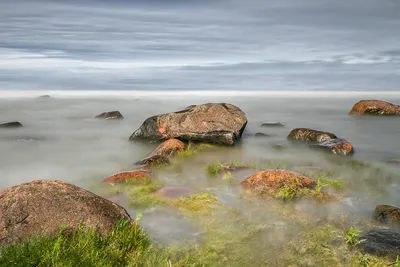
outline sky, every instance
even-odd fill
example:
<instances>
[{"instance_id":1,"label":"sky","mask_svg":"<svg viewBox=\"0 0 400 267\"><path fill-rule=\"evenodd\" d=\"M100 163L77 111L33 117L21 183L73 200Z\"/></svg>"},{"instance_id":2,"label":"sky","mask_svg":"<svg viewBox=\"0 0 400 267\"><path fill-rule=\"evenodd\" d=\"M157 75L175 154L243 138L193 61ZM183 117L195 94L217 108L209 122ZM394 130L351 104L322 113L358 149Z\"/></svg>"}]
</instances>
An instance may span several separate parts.
<instances>
[{"instance_id":1,"label":"sky","mask_svg":"<svg viewBox=\"0 0 400 267\"><path fill-rule=\"evenodd\" d=\"M396 0L185 0L74 0L67 1L32 0L0 0L0 90L233 90L400 90L400 1Z\"/></svg>"}]
</instances>

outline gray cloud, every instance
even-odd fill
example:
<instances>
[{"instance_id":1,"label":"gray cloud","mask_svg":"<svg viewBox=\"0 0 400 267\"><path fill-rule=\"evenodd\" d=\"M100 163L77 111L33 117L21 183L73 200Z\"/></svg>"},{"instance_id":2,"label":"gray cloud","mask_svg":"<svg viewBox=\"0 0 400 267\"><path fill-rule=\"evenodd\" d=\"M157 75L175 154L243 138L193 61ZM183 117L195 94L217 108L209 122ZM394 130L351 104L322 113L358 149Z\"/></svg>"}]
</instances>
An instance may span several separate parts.
<instances>
[{"instance_id":1,"label":"gray cloud","mask_svg":"<svg viewBox=\"0 0 400 267\"><path fill-rule=\"evenodd\" d=\"M322 1L304 0L265 1L260 0L192 1L175 0L171 1L121 1L28 1L15 0L0 2L0 89L155 89L275 89L344 89L397 90L400 83L399 71L400 19L400 5L398 1L382 0Z\"/></svg>"}]
</instances>

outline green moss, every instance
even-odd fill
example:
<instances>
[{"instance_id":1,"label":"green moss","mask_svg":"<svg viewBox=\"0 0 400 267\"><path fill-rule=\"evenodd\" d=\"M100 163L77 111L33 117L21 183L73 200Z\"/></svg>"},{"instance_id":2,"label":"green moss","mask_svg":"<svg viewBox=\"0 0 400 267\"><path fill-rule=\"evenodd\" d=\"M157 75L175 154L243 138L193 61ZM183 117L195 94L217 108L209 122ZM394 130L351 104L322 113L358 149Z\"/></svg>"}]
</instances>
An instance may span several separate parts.
<instances>
[{"instance_id":1,"label":"green moss","mask_svg":"<svg viewBox=\"0 0 400 267\"><path fill-rule=\"evenodd\" d=\"M180 151L177 155L178 158L184 158L193 156L199 152L200 152L206 149L214 147L212 145L203 143L198 144L194 144L190 142L189 143L184 150Z\"/></svg>"},{"instance_id":2,"label":"green moss","mask_svg":"<svg viewBox=\"0 0 400 267\"><path fill-rule=\"evenodd\" d=\"M134 206L141 207L145 207L164 203L165 201L155 196L154 193L156 191L161 187L160 185L149 182L150 183L139 185L127 189L126 188L129 199L129 204Z\"/></svg>"},{"instance_id":3,"label":"green moss","mask_svg":"<svg viewBox=\"0 0 400 267\"><path fill-rule=\"evenodd\" d=\"M199 194L194 194L186 197L182 197L172 203L172 206L181 210L193 212L206 212L210 211L212 207L218 203L218 201L215 195L208 193L197 193Z\"/></svg>"}]
</instances>

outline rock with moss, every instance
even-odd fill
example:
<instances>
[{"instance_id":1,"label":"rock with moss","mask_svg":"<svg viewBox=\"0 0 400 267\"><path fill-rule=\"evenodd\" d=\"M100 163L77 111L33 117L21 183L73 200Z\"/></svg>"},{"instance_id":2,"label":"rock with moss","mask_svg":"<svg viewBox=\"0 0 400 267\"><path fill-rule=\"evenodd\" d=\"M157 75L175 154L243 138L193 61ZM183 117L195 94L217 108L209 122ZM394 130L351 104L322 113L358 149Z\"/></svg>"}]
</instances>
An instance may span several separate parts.
<instances>
[{"instance_id":1,"label":"rock with moss","mask_svg":"<svg viewBox=\"0 0 400 267\"><path fill-rule=\"evenodd\" d=\"M400 208L398 207L393 206L389 205L377 205L374 212L373 217L376 220L383 223L387 224L391 224L395 225L400 226Z\"/></svg>"},{"instance_id":2,"label":"rock with moss","mask_svg":"<svg viewBox=\"0 0 400 267\"><path fill-rule=\"evenodd\" d=\"M18 128L24 126L19 122L15 121L13 122L9 122L1 124L0 123L0 128Z\"/></svg>"},{"instance_id":3,"label":"rock with moss","mask_svg":"<svg viewBox=\"0 0 400 267\"><path fill-rule=\"evenodd\" d=\"M123 183L127 183L140 179L150 179L152 178L151 171L147 170L136 170L132 171L128 171L116 173L108 177L103 180L105 183L112 184Z\"/></svg>"},{"instance_id":4,"label":"rock with moss","mask_svg":"<svg viewBox=\"0 0 400 267\"><path fill-rule=\"evenodd\" d=\"M366 253L372 254L380 256L391 256L396 257L396 255L400 255L400 231L392 229L375 229L368 231L365 235L360 238L361 241L359 245L363 250Z\"/></svg>"},{"instance_id":5,"label":"rock with moss","mask_svg":"<svg viewBox=\"0 0 400 267\"><path fill-rule=\"evenodd\" d=\"M143 139L160 141L175 138L185 141L191 141L207 143L213 143L227 145L234 145L241 137L247 123L247 119L244 112L234 105L223 103L206 103L208 104L194 105L190 106L183 110L171 113L162 114L148 118L130 137L130 140Z\"/></svg>"},{"instance_id":6,"label":"rock with moss","mask_svg":"<svg viewBox=\"0 0 400 267\"><path fill-rule=\"evenodd\" d=\"M57 236L62 225L66 231L72 230L80 224L96 231L102 235L108 234L116 225L120 220L129 220L133 225L133 221L124 208L108 200L76 186L62 181L52 180L37 180L31 182L18 185L4 190L0 192L0 244L8 244L40 236Z\"/></svg>"},{"instance_id":7,"label":"rock with moss","mask_svg":"<svg viewBox=\"0 0 400 267\"><path fill-rule=\"evenodd\" d=\"M259 195L276 196L282 189L286 188L290 188L294 191L290 193L295 194L298 189L305 188L315 188L316 182L307 177L300 174L296 172L288 170L265 170L257 173L249 177L241 182L241 186L254 194Z\"/></svg>"},{"instance_id":8,"label":"rock with moss","mask_svg":"<svg viewBox=\"0 0 400 267\"><path fill-rule=\"evenodd\" d=\"M150 155L150 156L154 155L158 155L167 157L174 156L179 153L183 151L185 148L185 144L181 141L177 139L169 139L160 144Z\"/></svg>"},{"instance_id":9,"label":"rock with moss","mask_svg":"<svg viewBox=\"0 0 400 267\"><path fill-rule=\"evenodd\" d=\"M105 112L100 114L95 117L97 119L114 120L118 120L123 119L123 115L118 111L108 111L110 112Z\"/></svg>"},{"instance_id":10,"label":"rock with moss","mask_svg":"<svg viewBox=\"0 0 400 267\"><path fill-rule=\"evenodd\" d=\"M136 165L140 165L142 167L158 167L171 164L170 163L170 161L167 156L161 155L151 155L145 158L140 161L136 162Z\"/></svg>"},{"instance_id":11,"label":"rock with moss","mask_svg":"<svg viewBox=\"0 0 400 267\"><path fill-rule=\"evenodd\" d=\"M194 189L189 187L177 186L168 186L161 188L154 193L156 196L165 199L177 199L181 197L186 197L193 194L197 193L198 191Z\"/></svg>"},{"instance_id":12,"label":"rock with moss","mask_svg":"<svg viewBox=\"0 0 400 267\"><path fill-rule=\"evenodd\" d=\"M327 132L312 129L308 128L296 128L291 131L287 137L287 139L291 140L292 141L304 142L313 144L325 141L327 140L336 139L337 137L335 134Z\"/></svg>"},{"instance_id":13,"label":"rock with moss","mask_svg":"<svg viewBox=\"0 0 400 267\"><path fill-rule=\"evenodd\" d=\"M362 100L358 102L352 107L352 108L349 113L349 115L359 115L385 115L387 116L400 115L400 106L385 101L377 100Z\"/></svg>"}]
</instances>

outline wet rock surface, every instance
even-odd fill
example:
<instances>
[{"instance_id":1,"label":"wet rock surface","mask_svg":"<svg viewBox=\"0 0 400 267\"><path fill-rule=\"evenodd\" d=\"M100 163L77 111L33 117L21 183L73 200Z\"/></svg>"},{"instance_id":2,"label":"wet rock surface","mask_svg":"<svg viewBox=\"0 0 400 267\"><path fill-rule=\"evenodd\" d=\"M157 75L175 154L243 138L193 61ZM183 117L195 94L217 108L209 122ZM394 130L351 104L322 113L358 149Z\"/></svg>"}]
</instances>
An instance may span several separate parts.
<instances>
[{"instance_id":1,"label":"wet rock surface","mask_svg":"<svg viewBox=\"0 0 400 267\"><path fill-rule=\"evenodd\" d=\"M395 206L387 205L377 205L374 212L373 217L376 220L382 223L395 225L400 226L400 208Z\"/></svg>"},{"instance_id":2,"label":"wet rock surface","mask_svg":"<svg viewBox=\"0 0 400 267\"><path fill-rule=\"evenodd\" d=\"M134 171L130 171L120 172L112 175L108 177L103 180L104 182L109 184L126 183L134 180L141 179L151 179L152 177L151 172L147 170L136 170Z\"/></svg>"},{"instance_id":3,"label":"wet rock surface","mask_svg":"<svg viewBox=\"0 0 400 267\"><path fill-rule=\"evenodd\" d=\"M168 157L161 155L151 155L147 157L140 161L136 162L136 165L139 165L143 167L153 167L165 165L169 165L170 163L170 159L169 161Z\"/></svg>"},{"instance_id":4,"label":"wet rock surface","mask_svg":"<svg viewBox=\"0 0 400 267\"><path fill-rule=\"evenodd\" d=\"M19 122L15 121L13 122L9 122L1 124L0 123L0 128L18 128L24 126Z\"/></svg>"},{"instance_id":5,"label":"wet rock surface","mask_svg":"<svg viewBox=\"0 0 400 267\"><path fill-rule=\"evenodd\" d=\"M314 188L316 184L313 180L296 172L288 170L264 170L253 175L249 177L240 183L242 187L249 190L253 193L257 195L275 195L278 189L282 188L286 186L291 186L295 185L297 189L306 187L307 188Z\"/></svg>"},{"instance_id":6,"label":"wet rock surface","mask_svg":"<svg viewBox=\"0 0 400 267\"><path fill-rule=\"evenodd\" d=\"M338 155L348 156L353 154L355 152L351 143L343 139L337 138L338 139L333 139L324 141L316 144L311 144L310 147L314 149L317 149L333 153L333 154Z\"/></svg>"},{"instance_id":7,"label":"wet rock surface","mask_svg":"<svg viewBox=\"0 0 400 267\"><path fill-rule=\"evenodd\" d=\"M247 119L243 111L234 105L223 103L210 103L206 104L189 106L184 110L176 112L163 114L155 116L149 118L130 136L130 140L138 139L157 140L163 140L175 138L185 141L194 141L208 143L213 143L227 145L234 145L236 141L240 139L243 131L247 123Z\"/></svg>"},{"instance_id":8,"label":"wet rock surface","mask_svg":"<svg viewBox=\"0 0 400 267\"><path fill-rule=\"evenodd\" d=\"M123 118L122 114L118 111L111 111L109 112L105 112L100 114L95 117L97 119L114 120L118 120L123 119Z\"/></svg>"},{"instance_id":9,"label":"wet rock surface","mask_svg":"<svg viewBox=\"0 0 400 267\"><path fill-rule=\"evenodd\" d=\"M387 116L400 115L400 106L385 101L377 100L362 100L358 102L352 107L352 108L349 113L349 115L385 115Z\"/></svg>"},{"instance_id":10,"label":"wet rock surface","mask_svg":"<svg viewBox=\"0 0 400 267\"><path fill-rule=\"evenodd\" d=\"M150 155L151 156L158 155L167 157L174 156L185 149L185 144L181 141L177 139L170 139L165 141L156 148Z\"/></svg>"},{"instance_id":11,"label":"wet rock surface","mask_svg":"<svg viewBox=\"0 0 400 267\"><path fill-rule=\"evenodd\" d=\"M309 143L317 143L329 140L338 138L332 133L315 130L307 128L296 128L291 131L287 137L287 139L294 141L304 142Z\"/></svg>"},{"instance_id":12,"label":"wet rock surface","mask_svg":"<svg viewBox=\"0 0 400 267\"><path fill-rule=\"evenodd\" d=\"M372 229L359 239L363 241L358 245L362 248L365 253L373 254L380 256L391 256L395 257L396 255L400 255L400 231L391 229Z\"/></svg>"},{"instance_id":13,"label":"wet rock surface","mask_svg":"<svg viewBox=\"0 0 400 267\"><path fill-rule=\"evenodd\" d=\"M74 228L80 223L87 227L97 230L100 234L104 235L114 228L117 223L122 220L128 220L134 223L124 208L108 200L76 186L62 181L50 180L38 180L22 184L0 191L0 244L9 244L13 242L18 242L28 238L46 235L55 236L59 233L60 225L66 225L67 231Z\"/></svg>"}]
</instances>

